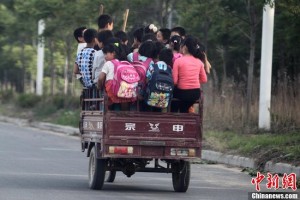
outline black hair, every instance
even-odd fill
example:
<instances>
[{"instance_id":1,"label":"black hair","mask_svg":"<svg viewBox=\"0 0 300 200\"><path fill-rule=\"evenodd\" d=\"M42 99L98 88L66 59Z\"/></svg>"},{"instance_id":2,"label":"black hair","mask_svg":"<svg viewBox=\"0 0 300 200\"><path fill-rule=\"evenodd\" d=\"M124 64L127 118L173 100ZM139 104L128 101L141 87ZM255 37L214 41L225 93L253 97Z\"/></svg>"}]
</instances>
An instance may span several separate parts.
<instances>
[{"instance_id":1,"label":"black hair","mask_svg":"<svg viewBox=\"0 0 300 200\"><path fill-rule=\"evenodd\" d=\"M94 41L92 40L95 39L97 35L97 31L94 29L86 29L84 32L83 37L84 35L84 39L86 43L90 43Z\"/></svg>"},{"instance_id":2,"label":"black hair","mask_svg":"<svg viewBox=\"0 0 300 200\"><path fill-rule=\"evenodd\" d=\"M112 23L113 21L112 17L111 16L106 14L103 14L99 16L97 21L98 23L98 28L100 29L104 29L107 25Z\"/></svg>"},{"instance_id":3,"label":"black hair","mask_svg":"<svg viewBox=\"0 0 300 200\"><path fill-rule=\"evenodd\" d=\"M204 45L203 45L199 42L198 38L192 36L188 36L183 42L182 45L187 47L188 52L195 57L200 59L203 62L205 62L205 49Z\"/></svg>"},{"instance_id":4,"label":"black hair","mask_svg":"<svg viewBox=\"0 0 300 200\"><path fill-rule=\"evenodd\" d=\"M83 37L83 31L87 28L85 27L79 27L75 29L73 33L74 37L77 41L77 42L81 42L78 40L78 37Z\"/></svg>"},{"instance_id":5,"label":"black hair","mask_svg":"<svg viewBox=\"0 0 300 200\"><path fill-rule=\"evenodd\" d=\"M158 30L162 33L162 35L163 39L166 40L167 40L167 43L169 41L171 33L171 30L167 28L162 28Z\"/></svg>"},{"instance_id":6,"label":"black hair","mask_svg":"<svg viewBox=\"0 0 300 200\"><path fill-rule=\"evenodd\" d=\"M116 58L120 60L127 60L127 56L126 52L125 45L122 44L120 39L115 37L114 37L107 39L107 44L105 45L112 44L115 46ZM104 53L104 50L103 51Z\"/></svg>"},{"instance_id":7,"label":"black hair","mask_svg":"<svg viewBox=\"0 0 300 200\"><path fill-rule=\"evenodd\" d=\"M133 33L133 37L136 38L137 41L141 43L142 41L142 39L144 35L144 28L143 27L141 28L136 29Z\"/></svg>"},{"instance_id":8,"label":"black hair","mask_svg":"<svg viewBox=\"0 0 300 200\"><path fill-rule=\"evenodd\" d=\"M175 27L171 29L171 32L176 32L182 37L184 37L186 34L186 32L184 28L179 26L177 27Z\"/></svg>"},{"instance_id":9,"label":"black hair","mask_svg":"<svg viewBox=\"0 0 300 200\"><path fill-rule=\"evenodd\" d=\"M162 42L156 41L154 43L155 45L154 58L157 59L161 51L161 50L165 48L165 46Z\"/></svg>"},{"instance_id":10,"label":"black hair","mask_svg":"<svg viewBox=\"0 0 300 200\"><path fill-rule=\"evenodd\" d=\"M114 34L115 36L115 37L119 38L124 44L127 40L128 42L128 38L127 34L123 31L118 31Z\"/></svg>"},{"instance_id":11,"label":"black hair","mask_svg":"<svg viewBox=\"0 0 300 200\"><path fill-rule=\"evenodd\" d=\"M180 36L176 35L172 36L170 39L170 43L172 44L173 48L175 51L179 51L180 50L180 46L182 41L182 38Z\"/></svg>"},{"instance_id":12,"label":"black hair","mask_svg":"<svg viewBox=\"0 0 300 200\"><path fill-rule=\"evenodd\" d=\"M107 41L108 39L113 37L113 32L109 30L103 30L105 31L98 32L97 37L98 41L103 43L104 47L107 43Z\"/></svg>"},{"instance_id":13,"label":"black hair","mask_svg":"<svg viewBox=\"0 0 300 200\"><path fill-rule=\"evenodd\" d=\"M141 56L145 56L145 57L154 59L155 57L156 46L155 46L154 42L150 41L146 41L144 42L143 42L139 48L138 52Z\"/></svg>"},{"instance_id":14,"label":"black hair","mask_svg":"<svg viewBox=\"0 0 300 200\"><path fill-rule=\"evenodd\" d=\"M159 54L159 59L160 61L164 61L167 65L172 67L173 63L173 53L171 49L170 49L165 48L161 50Z\"/></svg>"},{"instance_id":15,"label":"black hair","mask_svg":"<svg viewBox=\"0 0 300 200\"><path fill-rule=\"evenodd\" d=\"M111 43L106 45L105 45L102 50L104 54L109 53L116 53L117 56L118 52L118 48L115 44Z\"/></svg>"},{"instance_id":16,"label":"black hair","mask_svg":"<svg viewBox=\"0 0 300 200\"><path fill-rule=\"evenodd\" d=\"M153 42L157 41L156 35L153 33L148 33L144 35L142 39L142 42L147 41L155 41Z\"/></svg>"}]
</instances>

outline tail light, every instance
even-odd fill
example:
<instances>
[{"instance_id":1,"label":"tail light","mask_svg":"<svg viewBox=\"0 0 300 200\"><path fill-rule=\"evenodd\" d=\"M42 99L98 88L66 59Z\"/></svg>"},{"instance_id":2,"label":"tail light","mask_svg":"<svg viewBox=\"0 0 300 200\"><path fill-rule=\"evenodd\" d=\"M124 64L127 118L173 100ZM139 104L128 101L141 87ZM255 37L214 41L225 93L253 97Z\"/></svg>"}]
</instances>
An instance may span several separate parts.
<instances>
[{"instance_id":1,"label":"tail light","mask_svg":"<svg viewBox=\"0 0 300 200\"><path fill-rule=\"evenodd\" d=\"M109 146L109 153L112 154L133 154L133 147L129 146Z\"/></svg>"},{"instance_id":2,"label":"tail light","mask_svg":"<svg viewBox=\"0 0 300 200\"><path fill-rule=\"evenodd\" d=\"M190 149L184 148L171 148L170 153L171 156L184 156L195 157L196 153L195 149L191 148Z\"/></svg>"}]
</instances>

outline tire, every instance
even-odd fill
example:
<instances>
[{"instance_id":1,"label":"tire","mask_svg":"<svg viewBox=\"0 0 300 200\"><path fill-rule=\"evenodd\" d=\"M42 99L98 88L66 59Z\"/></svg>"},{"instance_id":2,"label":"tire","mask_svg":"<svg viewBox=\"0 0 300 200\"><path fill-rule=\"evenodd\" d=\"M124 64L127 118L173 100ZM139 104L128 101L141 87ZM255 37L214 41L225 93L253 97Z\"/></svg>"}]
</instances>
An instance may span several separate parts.
<instances>
[{"instance_id":1,"label":"tire","mask_svg":"<svg viewBox=\"0 0 300 200\"><path fill-rule=\"evenodd\" d=\"M190 178L190 163L187 161L181 161L178 163L173 163L172 166L172 170L173 168L174 172L172 172L172 179L173 187L175 192L186 192L189 186Z\"/></svg>"},{"instance_id":2,"label":"tire","mask_svg":"<svg viewBox=\"0 0 300 200\"><path fill-rule=\"evenodd\" d=\"M110 183L114 182L116 175L116 171L108 171L108 176L106 180L106 182L112 182Z\"/></svg>"},{"instance_id":3,"label":"tire","mask_svg":"<svg viewBox=\"0 0 300 200\"><path fill-rule=\"evenodd\" d=\"M96 156L96 150L95 145L91 150L89 162L89 188L95 190L101 190L103 186L105 178L106 165L107 163L105 159L97 159Z\"/></svg>"}]
</instances>

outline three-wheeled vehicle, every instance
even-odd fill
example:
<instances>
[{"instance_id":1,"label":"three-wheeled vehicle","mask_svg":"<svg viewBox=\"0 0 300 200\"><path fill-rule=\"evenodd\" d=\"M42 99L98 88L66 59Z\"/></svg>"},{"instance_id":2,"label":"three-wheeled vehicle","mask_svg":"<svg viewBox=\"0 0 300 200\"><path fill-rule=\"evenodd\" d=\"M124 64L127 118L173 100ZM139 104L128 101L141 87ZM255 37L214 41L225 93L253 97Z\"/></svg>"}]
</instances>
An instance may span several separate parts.
<instances>
[{"instance_id":1,"label":"three-wheeled vehicle","mask_svg":"<svg viewBox=\"0 0 300 200\"><path fill-rule=\"evenodd\" d=\"M106 96L100 98L98 89L84 89L81 100L82 112L81 110L79 127L81 135L81 142L82 152L86 151L89 158L89 188L97 190L102 189L105 179L105 175L107 176L106 182L113 182L118 171L122 171L127 177L131 177L135 172L147 172L168 173L172 173L172 179L173 187L176 192L186 192L189 186L191 170L190 161L201 157L202 124L203 98L197 102L198 112L194 113L183 113L163 112L145 112L139 111L139 104L137 100L136 109L128 111L113 111L108 109Z\"/></svg>"}]
</instances>

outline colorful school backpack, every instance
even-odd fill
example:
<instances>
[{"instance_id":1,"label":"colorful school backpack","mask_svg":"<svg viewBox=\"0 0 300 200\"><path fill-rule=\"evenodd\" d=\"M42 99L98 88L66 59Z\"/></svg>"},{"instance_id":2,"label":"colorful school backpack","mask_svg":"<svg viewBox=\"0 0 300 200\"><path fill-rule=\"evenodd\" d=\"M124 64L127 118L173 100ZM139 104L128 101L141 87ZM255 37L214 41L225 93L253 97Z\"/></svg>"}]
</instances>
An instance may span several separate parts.
<instances>
[{"instance_id":1,"label":"colorful school backpack","mask_svg":"<svg viewBox=\"0 0 300 200\"><path fill-rule=\"evenodd\" d=\"M153 70L151 78L148 82L146 89L146 96L145 100L147 104L148 105L153 107L162 108L167 108L173 95L174 85L171 68L164 63L162 65L162 61L157 63L153 65Z\"/></svg>"},{"instance_id":2,"label":"colorful school backpack","mask_svg":"<svg viewBox=\"0 0 300 200\"><path fill-rule=\"evenodd\" d=\"M131 64L134 66L140 77L140 80L138 84L138 89L140 94L142 95L142 91L144 90L146 83L146 73L152 60L151 58L147 58L144 62L140 61L139 62L138 56L139 56L138 52L134 52L133 55L133 62Z\"/></svg>"},{"instance_id":3,"label":"colorful school backpack","mask_svg":"<svg viewBox=\"0 0 300 200\"><path fill-rule=\"evenodd\" d=\"M132 99L136 99L137 95L137 90L138 82L140 79L139 75L136 70L129 62L125 61L119 61L115 59L111 61L114 65L114 69L113 90L113 94L120 98Z\"/></svg>"}]
</instances>

